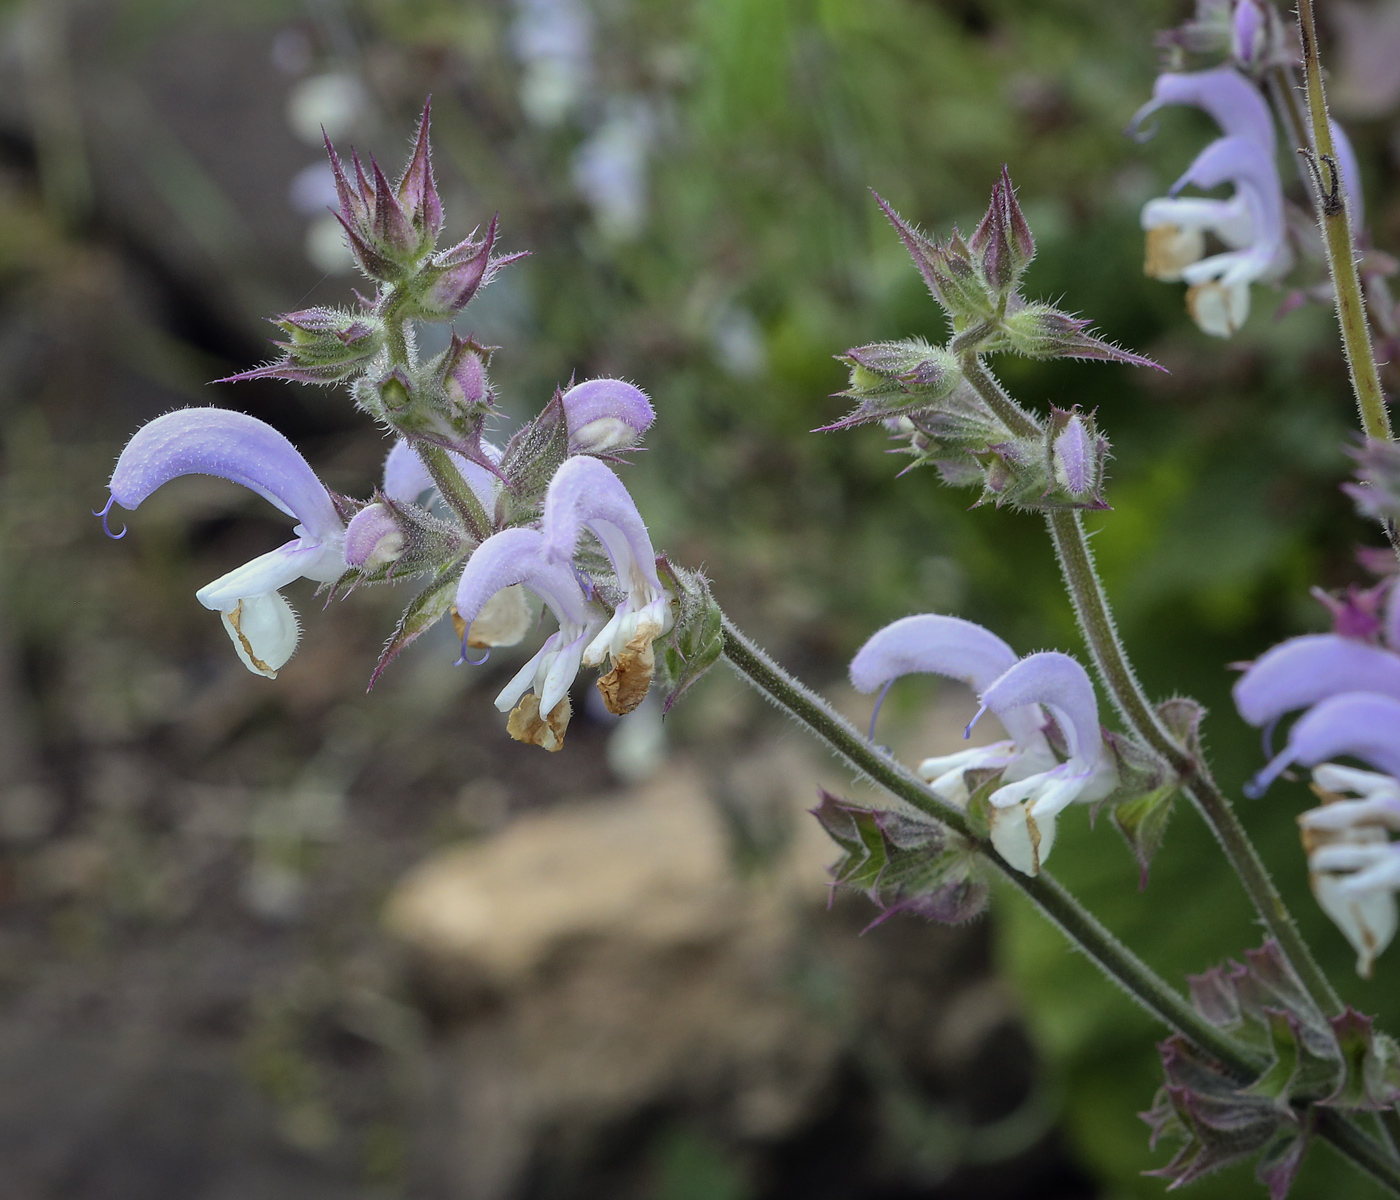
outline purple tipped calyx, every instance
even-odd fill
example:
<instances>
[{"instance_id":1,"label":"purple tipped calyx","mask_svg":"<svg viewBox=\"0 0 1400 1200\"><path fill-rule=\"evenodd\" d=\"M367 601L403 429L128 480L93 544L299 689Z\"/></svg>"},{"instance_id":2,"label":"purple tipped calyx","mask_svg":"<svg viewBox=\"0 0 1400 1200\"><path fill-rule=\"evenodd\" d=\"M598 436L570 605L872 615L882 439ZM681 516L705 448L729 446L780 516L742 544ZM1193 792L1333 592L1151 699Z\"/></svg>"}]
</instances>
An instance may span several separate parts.
<instances>
[{"instance_id":1,"label":"purple tipped calyx","mask_svg":"<svg viewBox=\"0 0 1400 1200\"><path fill-rule=\"evenodd\" d=\"M217 381L232 382L260 379L279 379L317 384L329 384L345 380L363 371L383 348L385 335L383 322L371 313L353 313L331 308L311 308L282 315L271 320L287 337L273 342L284 354L279 360Z\"/></svg>"},{"instance_id":2,"label":"purple tipped calyx","mask_svg":"<svg viewBox=\"0 0 1400 1200\"><path fill-rule=\"evenodd\" d=\"M409 315L427 321L450 321L466 306L480 289L488 284L504 266L526 256L527 251L492 258L498 228L498 216L494 216L480 239L470 237L431 259L422 266L414 282L414 297L407 311Z\"/></svg>"},{"instance_id":3,"label":"purple tipped calyx","mask_svg":"<svg viewBox=\"0 0 1400 1200\"><path fill-rule=\"evenodd\" d=\"M1088 332L1091 322L1063 312L1050 305L1041 303L1026 303L1008 312L1002 324L1005 340L1004 348L1025 356L1038 359L1066 358L1115 362L1165 371L1159 364L1148 358L1125 350L1098 336Z\"/></svg>"},{"instance_id":4,"label":"purple tipped calyx","mask_svg":"<svg viewBox=\"0 0 1400 1200\"><path fill-rule=\"evenodd\" d=\"M872 193L904 244L934 298L955 321L986 319L994 314L997 301L989 293L978 266L974 263L971 251L955 230L945 242L928 238L908 223L877 193Z\"/></svg>"},{"instance_id":5,"label":"purple tipped calyx","mask_svg":"<svg viewBox=\"0 0 1400 1200\"><path fill-rule=\"evenodd\" d=\"M432 170L429 130L431 109L425 105L412 157L397 187L392 186L373 157L367 175L357 155L352 153L351 173L327 138L326 147L336 184L339 208L336 213L358 264L368 276L386 282L399 282L409 274L413 266L432 250L442 225L442 210Z\"/></svg>"},{"instance_id":6,"label":"purple tipped calyx","mask_svg":"<svg viewBox=\"0 0 1400 1200\"><path fill-rule=\"evenodd\" d=\"M997 296L1004 297L1014 291L1020 277L1035 256L1035 242L1017 201L1008 170L1004 164L1000 178L994 186L988 211L968 241L968 249L975 258L985 281Z\"/></svg>"}]
</instances>

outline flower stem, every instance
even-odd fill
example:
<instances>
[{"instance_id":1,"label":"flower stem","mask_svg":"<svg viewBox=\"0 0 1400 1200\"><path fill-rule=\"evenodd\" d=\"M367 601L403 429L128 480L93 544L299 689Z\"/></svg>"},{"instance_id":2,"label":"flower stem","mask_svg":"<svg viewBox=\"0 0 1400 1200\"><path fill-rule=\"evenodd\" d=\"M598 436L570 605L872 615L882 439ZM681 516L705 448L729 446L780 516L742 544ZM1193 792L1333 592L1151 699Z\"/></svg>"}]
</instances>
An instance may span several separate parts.
<instances>
[{"instance_id":1,"label":"flower stem","mask_svg":"<svg viewBox=\"0 0 1400 1200\"><path fill-rule=\"evenodd\" d=\"M958 359L965 378L991 410L1013 434L1022 437L1039 437L1043 432L1038 422L1015 401L984 366L975 350L962 351Z\"/></svg>"},{"instance_id":2,"label":"flower stem","mask_svg":"<svg viewBox=\"0 0 1400 1200\"><path fill-rule=\"evenodd\" d=\"M1149 1013L1217 1059L1227 1072L1244 1082L1255 1079L1265 1064L1262 1056L1204 1019L1190 1004L1106 928L1047 872L1034 877L1019 873L972 833L962 811L942 801L913 773L867 739L824 700L786 672L727 619L723 621L724 655L731 667L773 703L804 726L847 764L908 804L951 827L978 847L988 861L1037 906L1042 914L1114 982ZM1342 1155L1400 1197L1400 1161L1387 1154L1386 1149L1338 1113L1320 1110L1318 1132Z\"/></svg>"},{"instance_id":3,"label":"flower stem","mask_svg":"<svg viewBox=\"0 0 1400 1200\"><path fill-rule=\"evenodd\" d=\"M1337 300L1337 311L1347 363L1363 430L1369 438L1388 441L1393 435L1367 325L1366 312L1354 254L1354 242L1341 173L1332 136L1316 41L1312 0L1297 0L1312 142L1298 148L1309 162L1317 185L1318 215Z\"/></svg>"},{"instance_id":4,"label":"flower stem","mask_svg":"<svg viewBox=\"0 0 1400 1200\"><path fill-rule=\"evenodd\" d=\"M1145 743L1162 756L1181 780L1185 792L1211 828L1264 923L1317 1005L1328 1014L1341 1013L1342 1003L1313 956L1243 826L1200 755L1179 744L1152 707L1138 681L1119 638L1107 600L1096 571L1079 512L1057 511L1046 514L1050 533L1082 631L1098 671L1125 722Z\"/></svg>"},{"instance_id":5,"label":"flower stem","mask_svg":"<svg viewBox=\"0 0 1400 1200\"><path fill-rule=\"evenodd\" d=\"M414 446L443 498L478 541L484 541L491 533L491 523L480 501L443 448L427 441L415 439Z\"/></svg>"}]
</instances>

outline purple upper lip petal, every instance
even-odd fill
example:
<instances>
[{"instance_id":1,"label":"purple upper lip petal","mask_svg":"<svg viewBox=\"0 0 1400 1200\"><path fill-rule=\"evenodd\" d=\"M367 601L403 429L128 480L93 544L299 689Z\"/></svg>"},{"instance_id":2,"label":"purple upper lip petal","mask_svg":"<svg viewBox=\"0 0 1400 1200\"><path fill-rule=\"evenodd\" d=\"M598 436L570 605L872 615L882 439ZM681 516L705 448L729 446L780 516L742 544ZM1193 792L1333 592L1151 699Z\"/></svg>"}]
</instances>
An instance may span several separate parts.
<instances>
[{"instance_id":1,"label":"purple upper lip petal","mask_svg":"<svg viewBox=\"0 0 1400 1200\"><path fill-rule=\"evenodd\" d=\"M320 542L338 537L344 528L330 495L308 463L287 438L272 427L246 414L217 408L188 408L163 415L143 426L124 448L108 485L117 504L134 511L156 489L172 479L189 474L213 474L249 488L301 523L309 536Z\"/></svg>"},{"instance_id":2,"label":"purple upper lip petal","mask_svg":"<svg viewBox=\"0 0 1400 1200\"><path fill-rule=\"evenodd\" d=\"M1253 664L1235 684L1233 693L1238 712L1251 725L1264 726L1285 714L1347 692L1361 691L1388 695L1400 702L1400 655L1382 647L1334 634L1312 634L1293 638L1272 648Z\"/></svg>"}]
</instances>

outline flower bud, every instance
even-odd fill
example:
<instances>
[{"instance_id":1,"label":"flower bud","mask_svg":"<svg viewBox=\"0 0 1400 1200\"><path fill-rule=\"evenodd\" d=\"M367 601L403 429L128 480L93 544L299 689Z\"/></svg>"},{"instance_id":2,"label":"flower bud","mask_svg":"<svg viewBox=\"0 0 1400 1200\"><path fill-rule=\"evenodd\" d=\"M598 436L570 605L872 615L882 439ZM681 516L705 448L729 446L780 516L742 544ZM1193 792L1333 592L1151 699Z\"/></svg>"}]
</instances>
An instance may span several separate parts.
<instances>
[{"instance_id":1,"label":"flower bud","mask_svg":"<svg viewBox=\"0 0 1400 1200\"><path fill-rule=\"evenodd\" d=\"M430 370L438 382L450 407L456 414L479 416L494 407L495 393L488 378L487 367L493 348L481 346L470 338L462 339L454 333L448 349L435 361Z\"/></svg>"},{"instance_id":2,"label":"flower bud","mask_svg":"<svg viewBox=\"0 0 1400 1200\"><path fill-rule=\"evenodd\" d=\"M273 342L285 352L280 360L221 380L227 382L266 378L275 378L320 384L328 384L344 380L362 371L383 347L384 329L381 321L370 313L354 314L337 309L313 308L282 315L271 322L288 335L288 340Z\"/></svg>"},{"instance_id":3,"label":"flower bud","mask_svg":"<svg viewBox=\"0 0 1400 1200\"><path fill-rule=\"evenodd\" d=\"M1053 487L1046 499L1060 498L1066 506L1101 508L1107 507L1100 494L1109 447L1107 439L1098 433L1091 414L1085 413L1076 406L1068 411L1052 408L1048 437Z\"/></svg>"},{"instance_id":4,"label":"flower bud","mask_svg":"<svg viewBox=\"0 0 1400 1200\"><path fill-rule=\"evenodd\" d=\"M1091 323L1087 320L1073 317L1046 304L1023 304L1007 313L1001 325L1006 344L1005 348L1026 356L1039 359L1060 358L1092 359L1155 367L1159 366L1147 358L1127 352L1086 331Z\"/></svg>"},{"instance_id":5,"label":"flower bud","mask_svg":"<svg viewBox=\"0 0 1400 1200\"><path fill-rule=\"evenodd\" d=\"M981 267L982 276L990 288L1003 298L1011 293L1035 254L1034 239L1021 211L1007 169L1003 165L1002 176L994 186L988 211L968 242L968 249Z\"/></svg>"},{"instance_id":6,"label":"flower bud","mask_svg":"<svg viewBox=\"0 0 1400 1200\"><path fill-rule=\"evenodd\" d=\"M368 176L356 154L352 153L353 180L327 137L326 144L340 205L336 216L344 229L351 251L362 269L371 277L386 282L398 282L410 275L415 264L431 251L442 223L442 212L431 167L429 136L429 108L425 106L413 155L396 189L391 186L372 156Z\"/></svg>"},{"instance_id":7,"label":"flower bud","mask_svg":"<svg viewBox=\"0 0 1400 1200\"><path fill-rule=\"evenodd\" d=\"M381 503L372 503L364 508L351 520L346 531L344 552L346 564L368 572L373 572L394 562L403 554L405 537L389 508Z\"/></svg>"},{"instance_id":8,"label":"flower bud","mask_svg":"<svg viewBox=\"0 0 1400 1200\"><path fill-rule=\"evenodd\" d=\"M614 379L592 379L572 386L561 397L569 435L570 453L603 454L634 446L653 422L655 413L645 393L630 383Z\"/></svg>"},{"instance_id":9,"label":"flower bud","mask_svg":"<svg viewBox=\"0 0 1400 1200\"><path fill-rule=\"evenodd\" d=\"M858 407L846 417L821 431L842 430L873 421L886 421L933 408L952 394L963 378L955 355L920 339L908 339L900 342L876 343L851 349L837 358L851 368L849 387L839 395L858 400Z\"/></svg>"},{"instance_id":10,"label":"flower bud","mask_svg":"<svg viewBox=\"0 0 1400 1200\"><path fill-rule=\"evenodd\" d=\"M426 321L450 321L503 266L525 256L519 253L493 259L491 255L497 234L498 219L493 217L484 237L478 241L469 238L430 260L421 268L419 290L411 307L411 315Z\"/></svg>"},{"instance_id":11,"label":"flower bud","mask_svg":"<svg viewBox=\"0 0 1400 1200\"><path fill-rule=\"evenodd\" d=\"M1258 0L1236 0L1231 26L1231 55L1236 63L1248 70L1265 65L1268 54L1269 17L1264 5Z\"/></svg>"}]
</instances>

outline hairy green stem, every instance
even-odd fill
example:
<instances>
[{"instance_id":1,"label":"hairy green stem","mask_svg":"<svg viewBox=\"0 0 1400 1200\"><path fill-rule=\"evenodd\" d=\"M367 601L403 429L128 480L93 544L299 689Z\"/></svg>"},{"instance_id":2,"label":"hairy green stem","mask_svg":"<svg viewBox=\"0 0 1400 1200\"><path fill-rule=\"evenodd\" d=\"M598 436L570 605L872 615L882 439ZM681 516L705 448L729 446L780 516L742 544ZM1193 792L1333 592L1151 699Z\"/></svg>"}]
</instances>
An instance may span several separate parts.
<instances>
[{"instance_id":1,"label":"hairy green stem","mask_svg":"<svg viewBox=\"0 0 1400 1200\"><path fill-rule=\"evenodd\" d=\"M481 502L452 461L447 451L432 443L415 439L414 446L443 498L478 541L484 541L491 533L491 522Z\"/></svg>"},{"instance_id":2,"label":"hairy green stem","mask_svg":"<svg viewBox=\"0 0 1400 1200\"><path fill-rule=\"evenodd\" d=\"M1312 144L1303 143L1298 150L1308 159L1317 185L1318 216L1336 294L1338 318L1347 362L1362 427L1368 437L1388 441L1393 434L1367 325L1366 312L1354 252L1354 242L1339 163L1332 137L1316 41L1312 0L1297 0Z\"/></svg>"},{"instance_id":3,"label":"hairy green stem","mask_svg":"<svg viewBox=\"0 0 1400 1200\"><path fill-rule=\"evenodd\" d=\"M964 376L984 402L1012 433L1021 437L1038 437L1043 432L1038 422L1015 401L983 365L975 349L962 351L958 359Z\"/></svg>"},{"instance_id":4,"label":"hairy green stem","mask_svg":"<svg viewBox=\"0 0 1400 1200\"><path fill-rule=\"evenodd\" d=\"M911 771L868 740L824 700L787 673L725 617L723 628L725 659L735 671L772 702L796 720L850 766L904 802L942 822L976 844L988 861L1037 906L1041 913L1114 982L1149 1013L1217 1059L1227 1072L1244 1082L1254 1080L1265 1065L1261 1056L1204 1019L1187 1001L1111 933L1061 885L1046 872L1032 878L1015 870L973 834L962 811L942 801ZM1400 1163L1386 1153L1386 1149L1339 1114L1320 1110L1318 1132L1344 1157L1400 1196Z\"/></svg>"},{"instance_id":5,"label":"hairy green stem","mask_svg":"<svg viewBox=\"0 0 1400 1200\"><path fill-rule=\"evenodd\" d=\"M1319 1007L1332 1015L1343 1011L1340 999L1313 956L1243 826L1200 755L1181 745L1163 723L1146 697L1119 638L1106 597L1096 571L1079 512L1059 511L1046 515L1050 533L1084 637L1100 676L1122 717L1132 730L1167 762L1181 780L1183 789L1211 828L1269 932Z\"/></svg>"},{"instance_id":6,"label":"hairy green stem","mask_svg":"<svg viewBox=\"0 0 1400 1200\"><path fill-rule=\"evenodd\" d=\"M1319 1108L1313 1108L1318 1115L1317 1134L1331 1144L1337 1152L1368 1174L1394 1194L1400 1195L1400 1164L1382 1145L1336 1111Z\"/></svg>"}]
</instances>

